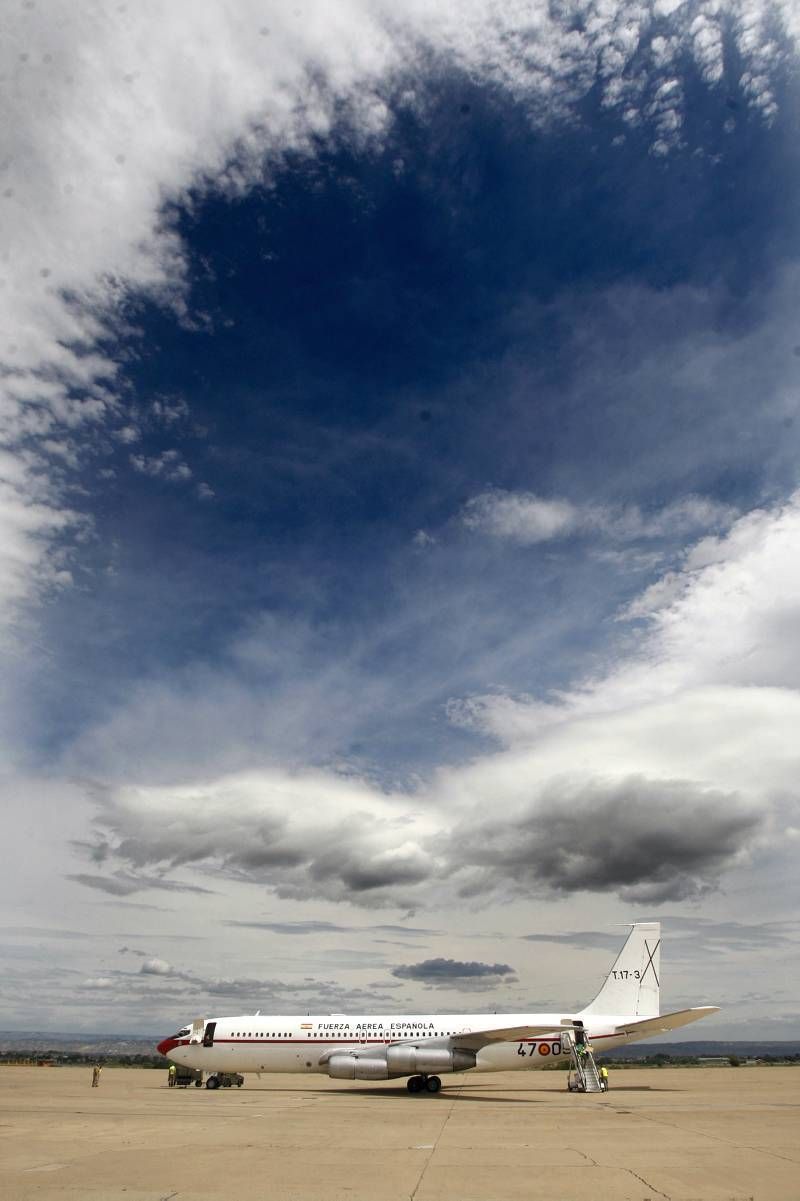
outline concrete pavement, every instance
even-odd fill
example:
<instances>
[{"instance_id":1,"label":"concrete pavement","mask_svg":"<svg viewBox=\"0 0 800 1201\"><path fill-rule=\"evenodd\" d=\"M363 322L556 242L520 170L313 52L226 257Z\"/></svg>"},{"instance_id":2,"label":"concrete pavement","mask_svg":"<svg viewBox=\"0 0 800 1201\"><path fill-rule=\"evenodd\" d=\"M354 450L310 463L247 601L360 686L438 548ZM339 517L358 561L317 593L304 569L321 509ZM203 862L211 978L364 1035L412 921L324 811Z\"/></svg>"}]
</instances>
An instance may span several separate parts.
<instances>
[{"instance_id":1,"label":"concrete pavement","mask_svg":"<svg viewBox=\"0 0 800 1201\"><path fill-rule=\"evenodd\" d=\"M567 1094L564 1072L450 1077L439 1096L408 1096L402 1082L373 1085L290 1076L248 1077L242 1090L167 1089L165 1070L104 1069L99 1089L90 1089L91 1068L4 1068L0 1068L0 1195L7 1201L310 1201L608 1201L796 1201L800 1196L800 1067L612 1070L611 1091L605 1096Z\"/></svg>"}]
</instances>

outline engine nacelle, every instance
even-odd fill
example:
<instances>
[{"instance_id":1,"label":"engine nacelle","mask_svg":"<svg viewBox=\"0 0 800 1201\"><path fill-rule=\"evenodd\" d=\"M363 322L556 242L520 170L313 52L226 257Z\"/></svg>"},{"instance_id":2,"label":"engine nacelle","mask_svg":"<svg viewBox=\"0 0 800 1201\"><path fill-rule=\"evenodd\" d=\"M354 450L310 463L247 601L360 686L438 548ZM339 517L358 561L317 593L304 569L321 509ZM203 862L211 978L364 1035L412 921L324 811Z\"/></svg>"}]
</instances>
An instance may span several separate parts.
<instances>
[{"instance_id":1,"label":"engine nacelle","mask_svg":"<svg viewBox=\"0 0 800 1201\"><path fill-rule=\"evenodd\" d=\"M459 1048L454 1049L399 1045L388 1047L386 1053L389 1076L401 1076L419 1073L432 1074L466 1071L476 1067L476 1052Z\"/></svg>"},{"instance_id":2,"label":"engine nacelle","mask_svg":"<svg viewBox=\"0 0 800 1201\"><path fill-rule=\"evenodd\" d=\"M388 1079L389 1075L387 1061L382 1058L361 1058L347 1053L333 1054L328 1060L327 1065L329 1077L337 1079L382 1080Z\"/></svg>"}]
</instances>

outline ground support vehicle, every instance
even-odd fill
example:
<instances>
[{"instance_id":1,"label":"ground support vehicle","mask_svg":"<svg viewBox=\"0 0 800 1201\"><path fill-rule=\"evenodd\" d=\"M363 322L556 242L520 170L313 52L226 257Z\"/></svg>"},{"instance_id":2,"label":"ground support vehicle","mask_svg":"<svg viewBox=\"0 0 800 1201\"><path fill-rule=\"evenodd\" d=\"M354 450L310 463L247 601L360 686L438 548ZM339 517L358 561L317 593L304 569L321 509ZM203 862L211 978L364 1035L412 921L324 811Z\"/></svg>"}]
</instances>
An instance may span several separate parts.
<instances>
[{"instance_id":1,"label":"ground support vehicle","mask_svg":"<svg viewBox=\"0 0 800 1201\"><path fill-rule=\"evenodd\" d=\"M188 1087L193 1084L196 1087L201 1087L203 1082L203 1071L182 1066L178 1066L175 1078L175 1087Z\"/></svg>"},{"instance_id":2,"label":"ground support vehicle","mask_svg":"<svg viewBox=\"0 0 800 1201\"><path fill-rule=\"evenodd\" d=\"M234 1072L218 1072L209 1075L206 1081L206 1088L211 1089L215 1089L221 1087L227 1088L232 1086L241 1087L244 1083L244 1075Z\"/></svg>"}]
</instances>

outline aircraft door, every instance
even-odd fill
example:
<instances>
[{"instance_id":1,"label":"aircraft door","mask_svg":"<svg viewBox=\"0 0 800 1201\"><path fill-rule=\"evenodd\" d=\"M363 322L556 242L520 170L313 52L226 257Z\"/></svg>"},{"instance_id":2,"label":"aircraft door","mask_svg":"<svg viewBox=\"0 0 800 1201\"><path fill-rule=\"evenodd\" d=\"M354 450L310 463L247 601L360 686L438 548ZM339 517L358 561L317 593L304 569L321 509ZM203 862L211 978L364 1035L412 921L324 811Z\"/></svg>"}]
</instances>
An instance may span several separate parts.
<instances>
[{"instance_id":1,"label":"aircraft door","mask_svg":"<svg viewBox=\"0 0 800 1201\"><path fill-rule=\"evenodd\" d=\"M203 1039L203 1047L212 1047L214 1044L214 1037L216 1026L216 1021L210 1021L206 1024Z\"/></svg>"}]
</instances>

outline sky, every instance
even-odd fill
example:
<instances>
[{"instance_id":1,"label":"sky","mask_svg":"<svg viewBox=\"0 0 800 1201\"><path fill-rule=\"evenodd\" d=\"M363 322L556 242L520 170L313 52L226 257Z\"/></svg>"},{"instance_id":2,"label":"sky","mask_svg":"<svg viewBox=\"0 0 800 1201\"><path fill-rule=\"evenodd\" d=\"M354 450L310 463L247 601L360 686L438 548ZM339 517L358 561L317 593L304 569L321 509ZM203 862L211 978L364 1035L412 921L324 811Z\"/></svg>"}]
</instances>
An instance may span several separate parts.
<instances>
[{"instance_id":1,"label":"sky","mask_svg":"<svg viewBox=\"0 0 800 1201\"><path fill-rule=\"evenodd\" d=\"M800 723L800 143L800 19L791 0L526 0L367 0L158 4L25 2L0 9L0 425L0 790L3 815L0 1028L165 1034L195 1016L242 1012L514 1012L577 1007L591 1000L632 920L663 922L663 1009L718 1003L721 1013L688 1032L702 1038L798 1038Z\"/></svg>"}]
</instances>

